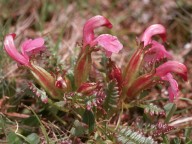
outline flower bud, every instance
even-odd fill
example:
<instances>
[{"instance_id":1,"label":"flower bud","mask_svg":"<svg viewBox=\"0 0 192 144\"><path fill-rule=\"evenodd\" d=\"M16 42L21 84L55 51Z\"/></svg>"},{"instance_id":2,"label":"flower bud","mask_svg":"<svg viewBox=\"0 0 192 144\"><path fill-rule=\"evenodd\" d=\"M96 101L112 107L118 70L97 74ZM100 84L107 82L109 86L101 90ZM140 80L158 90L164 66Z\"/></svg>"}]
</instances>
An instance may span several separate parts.
<instances>
[{"instance_id":1,"label":"flower bud","mask_svg":"<svg viewBox=\"0 0 192 144\"><path fill-rule=\"evenodd\" d=\"M95 90L97 86L97 84L95 83L84 83L79 87L80 88L76 91L86 95L91 95Z\"/></svg>"},{"instance_id":2,"label":"flower bud","mask_svg":"<svg viewBox=\"0 0 192 144\"><path fill-rule=\"evenodd\" d=\"M60 89L64 89L67 88L67 85L65 80L60 76L59 76L56 81L55 84L56 87Z\"/></svg>"},{"instance_id":3,"label":"flower bud","mask_svg":"<svg viewBox=\"0 0 192 144\"><path fill-rule=\"evenodd\" d=\"M117 81L119 89L120 88L122 88L122 81L123 83L122 77L122 73L120 68L115 65L113 65L111 70L109 74L109 77L111 80L114 79Z\"/></svg>"}]
</instances>

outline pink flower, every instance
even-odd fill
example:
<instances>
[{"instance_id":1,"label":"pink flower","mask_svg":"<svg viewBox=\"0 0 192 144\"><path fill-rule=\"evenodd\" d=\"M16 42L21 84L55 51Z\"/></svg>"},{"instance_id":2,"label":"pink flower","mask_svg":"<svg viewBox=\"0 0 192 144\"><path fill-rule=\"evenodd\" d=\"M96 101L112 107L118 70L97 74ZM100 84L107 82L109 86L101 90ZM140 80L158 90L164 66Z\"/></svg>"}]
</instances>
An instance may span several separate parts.
<instances>
[{"instance_id":1,"label":"pink flower","mask_svg":"<svg viewBox=\"0 0 192 144\"><path fill-rule=\"evenodd\" d=\"M166 30L163 25L158 24L154 24L154 25L149 26L144 32L141 38L141 41L144 42L144 47L148 45L152 45L151 46L147 51L145 51L144 61L148 63L150 63L158 61L164 58L172 59L172 55L167 51L166 50L164 46L158 42L152 39L153 36L156 35L160 35L164 42L166 39Z\"/></svg>"},{"instance_id":2,"label":"pink flower","mask_svg":"<svg viewBox=\"0 0 192 144\"><path fill-rule=\"evenodd\" d=\"M92 47L96 45L98 45L104 48L105 50L106 56L109 57L113 54L111 53L119 53L119 52L123 47L123 46L119 41L116 36L114 36L107 34L103 34L99 36L94 40L93 40L90 46Z\"/></svg>"},{"instance_id":3,"label":"pink flower","mask_svg":"<svg viewBox=\"0 0 192 144\"><path fill-rule=\"evenodd\" d=\"M104 48L107 56L109 57L113 53L118 53L123 47L123 46L116 37L108 34L103 34L97 37L95 37L94 33L94 29L100 27L105 26L109 28L112 28L112 24L109 21L109 20L102 16L98 15L96 16L95 16L90 19L85 23L83 31L83 48L84 50L86 46L89 45L92 47L98 45Z\"/></svg>"},{"instance_id":4,"label":"pink flower","mask_svg":"<svg viewBox=\"0 0 192 144\"><path fill-rule=\"evenodd\" d=\"M164 46L156 41L153 40L151 43L152 45L150 49L149 47L149 51L148 49L145 53L144 61L146 62L150 62L149 63L157 61L163 58L166 58L171 59L172 57L172 55L168 52L166 50Z\"/></svg>"},{"instance_id":5,"label":"pink flower","mask_svg":"<svg viewBox=\"0 0 192 144\"><path fill-rule=\"evenodd\" d=\"M88 45L95 39L94 30L96 28L100 27L105 26L109 28L112 28L112 24L109 21L109 20L102 16L98 15L96 16L95 16L89 19L85 24L83 30L83 45L84 47Z\"/></svg>"},{"instance_id":6,"label":"pink flower","mask_svg":"<svg viewBox=\"0 0 192 144\"><path fill-rule=\"evenodd\" d=\"M155 67L156 61L158 61L164 58L172 59L172 55L168 52L162 44L152 39L153 35L160 35L164 42L166 39L166 31L164 27L162 25L158 24L154 24L154 25L148 27L143 34L141 38L141 43L142 41L144 45L141 44L140 46L135 52L130 59L129 62L126 67L124 73L124 82L126 93L129 99L130 100L131 100L143 90L148 89L155 85L159 83L159 81L163 82L167 82L169 84L168 89L170 102L171 101L175 100L173 99L178 96L178 83L173 77L171 73L175 73L179 75L185 80L187 80L187 69L185 65L176 61L168 61L161 65L156 68ZM141 66L149 66L145 64L154 64L153 67L148 67L152 68L150 72L143 75L139 76L139 71L140 73Z\"/></svg>"},{"instance_id":7,"label":"pink flower","mask_svg":"<svg viewBox=\"0 0 192 144\"><path fill-rule=\"evenodd\" d=\"M11 35L7 35L5 38L4 43L4 48L8 55L13 59L19 63L23 65L29 66L29 58L26 56L24 56L18 52L14 44L13 37L14 39L16 35L14 34L9 34Z\"/></svg>"},{"instance_id":8,"label":"pink flower","mask_svg":"<svg viewBox=\"0 0 192 144\"><path fill-rule=\"evenodd\" d=\"M157 68L156 69L156 73L155 75L160 77L162 81L168 81L169 83L168 91L169 93L169 98L171 102L175 99L174 98L178 96L178 91L179 91L178 87L178 83L177 82L173 77L171 73L172 72L179 74L186 82L187 78L187 69L185 65L176 61L169 61L161 65Z\"/></svg>"},{"instance_id":9,"label":"pink flower","mask_svg":"<svg viewBox=\"0 0 192 144\"><path fill-rule=\"evenodd\" d=\"M166 30L164 26L160 24L154 24L150 26L144 31L144 32L141 38L141 41L144 42L144 46L145 46L149 45L152 41L152 37L155 35L160 35L163 41L167 40L166 39Z\"/></svg>"},{"instance_id":10,"label":"pink flower","mask_svg":"<svg viewBox=\"0 0 192 144\"><path fill-rule=\"evenodd\" d=\"M30 60L29 55L30 57L30 55L38 53L40 51L46 50L45 49L44 42L43 38L38 38L33 40L29 39L31 40L26 40L26 41L22 43L21 48L21 53L19 53L15 46L14 41L14 37L15 39L16 34L10 34L6 36L4 42L4 48L8 55L13 59L20 64L31 67Z\"/></svg>"},{"instance_id":11,"label":"pink flower","mask_svg":"<svg viewBox=\"0 0 192 144\"><path fill-rule=\"evenodd\" d=\"M166 37L166 31L164 27L162 25L158 24L155 24L150 26L146 29L141 37L141 42L143 42L145 44L140 46L135 52L130 59L128 65L127 65L125 70L124 73L125 84L127 85L131 85L131 84L135 79L139 72L140 68L141 64L142 66L143 61L150 64L159 60L163 58L171 58L171 54L168 53L165 49L163 45L153 40L152 39L153 36L159 34L162 38L164 41ZM151 45L151 46L148 50L145 48L147 45ZM145 63L144 64L145 66Z\"/></svg>"},{"instance_id":12,"label":"pink flower","mask_svg":"<svg viewBox=\"0 0 192 144\"><path fill-rule=\"evenodd\" d=\"M173 72L179 75L186 81L187 79L187 69L185 65L176 61L168 61L156 68L156 74L154 75L161 77L163 77L169 73Z\"/></svg>"},{"instance_id":13,"label":"pink flower","mask_svg":"<svg viewBox=\"0 0 192 144\"><path fill-rule=\"evenodd\" d=\"M37 38L33 40L31 39L29 39L23 42L21 46L21 51L23 55L26 55L31 56L31 55L39 53L40 51L44 51L45 49L44 43L44 39L42 38Z\"/></svg>"},{"instance_id":14,"label":"pink flower","mask_svg":"<svg viewBox=\"0 0 192 144\"><path fill-rule=\"evenodd\" d=\"M178 96L178 90L179 92L178 85L178 84L176 80L174 79L173 78L172 74L169 73L164 76L160 78L162 79L162 80L170 82L169 83L168 91L169 93L169 99L172 103L174 99L174 98Z\"/></svg>"},{"instance_id":15,"label":"pink flower","mask_svg":"<svg viewBox=\"0 0 192 144\"><path fill-rule=\"evenodd\" d=\"M184 80L187 80L187 69L185 65L176 61L168 61L156 68L155 73L154 72L143 75L137 78L133 83L128 89L127 92L128 97L129 95L129 99L133 99L135 95L136 95L143 90L148 89L155 85L159 83L159 81L164 81L168 82L169 86L168 85L169 99L171 102L175 99L174 98L178 96L178 90L179 92L177 80L173 79L172 72L177 74L181 75Z\"/></svg>"}]
</instances>

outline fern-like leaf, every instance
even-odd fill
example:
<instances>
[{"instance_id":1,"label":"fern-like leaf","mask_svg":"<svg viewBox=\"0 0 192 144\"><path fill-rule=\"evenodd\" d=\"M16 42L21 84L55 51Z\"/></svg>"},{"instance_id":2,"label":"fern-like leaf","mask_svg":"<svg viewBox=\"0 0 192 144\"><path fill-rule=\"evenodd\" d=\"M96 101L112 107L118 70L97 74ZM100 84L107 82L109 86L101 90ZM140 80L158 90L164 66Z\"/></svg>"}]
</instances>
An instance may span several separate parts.
<instances>
[{"instance_id":1,"label":"fern-like leaf","mask_svg":"<svg viewBox=\"0 0 192 144\"><path fill-rule=\"evenodd\" d=\"M154 115L160 115L165 116L165 111L161 108L151 103L149 104L140 106L143 108L144 108L144 112L147 114Z\"/></svg>"},{"instance_id":2,"label":"fern-like leaf","mask_svg":"<svg viewBox=\"0 0 192 144\"><path fill-rule=\"evenodd\" d=\"M106 97L104 103L104 107L106 111L110 111L109 110L117 108L117 104L119 99L119 90L118 85L116 80L114 80L110 81L107 85L106 92Z\"/></svg>"},{"instance_id":3,"label":"fern-like leaf","mask_svg":"<svg viewBox=\"0 0 192 144\"><path fill-rule=\"evenodd\" d=\"M47 103L48 102L48 98L45 91L43 90L41 90L34 85L33 83L29 82L28 85L31 91L38 97L40 97L42 102Z\"/></svg>"},{"instance_id":4,"label":"fern-like leaf","mask_svg":"<svg viewBox=\"0 0 192 144\"><path fill-rule=\"evenodd\" d=\"M143 134L137 131L132 130L130 127L123 127L125 128L120 128L120 129L117 136L117 142L123 144L155 144L158 142L154 141L154 139L150 136L148 137L143 135Z\"/></svg>"}]
</instances>

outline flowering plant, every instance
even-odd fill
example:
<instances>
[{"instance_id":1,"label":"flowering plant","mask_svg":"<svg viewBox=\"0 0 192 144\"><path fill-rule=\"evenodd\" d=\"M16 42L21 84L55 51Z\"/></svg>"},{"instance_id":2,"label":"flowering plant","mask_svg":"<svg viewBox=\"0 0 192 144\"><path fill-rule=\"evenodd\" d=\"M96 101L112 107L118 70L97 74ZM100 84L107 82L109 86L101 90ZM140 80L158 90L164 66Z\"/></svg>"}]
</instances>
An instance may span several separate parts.
<instances>
[{"instance_id":1,"label":"flowering plant","mask_svg":"<svg viewBox=\"0 0 192 144\"><path fill-rule=\"evenodd\" d=\"M142 108L145 115L150 119L155 115L165 116L165 111L153 104L146 101L142 101L143 97L139 95L144 91L150 89L156 85L160 84L168 86L169 100L172 103L178 96L178 92L179 90L177 81L174 78L173 73L180 75L185 80L187 80L187 69L185 65L179 62L172 60L172 55L165 48L163 44L153 39L153 36L159 35L164 43L166 40L166 30L164 26L160 24L155 24L148 27L138 41L138 47L130 58L128 63L122 68L118 67L115 61L112 60L113 53L119 53L123 48L123 46L116 36L108 34L95 35L94 29L104 26L108 28L112 28L112 25L107 18L98 15L91 18L85 23L83 30L83 43L78 57L75 64L74 68L70 69L74 72L65 72L64 74L54 75L47 71L42 67L34 63L33 55L46 50L43 38L31 39L27 40L21 44L21 53L19 53L14 44L15 34L10 34L5 37L4 42L4 49L11 58L17 62L19 66L25 67L30 70L32 74L42 87L42 89L40 89L31 83L29 85L30 89L44 102L55 108L66 113L71 113L73 116L73 120L68 122L70 126L65 125L69 131L65 134L71 139L77 142L77 136L79 141L83 141L85 136L87 142L102 141L108 142L125 143L134 141L140 143L155 143L157 137L166 133L173 129L173 127L155 120L156 126L149 132L139 132L128 125L124 126L129 115L123 112L135 107ZM104 52L103 58L101 61L101 69L94 66L92 57L93 53L98 51ZM97 74L92 74L95 70ZM62 102L62 106L57 105Z\"/></svg>"}]
</instances>

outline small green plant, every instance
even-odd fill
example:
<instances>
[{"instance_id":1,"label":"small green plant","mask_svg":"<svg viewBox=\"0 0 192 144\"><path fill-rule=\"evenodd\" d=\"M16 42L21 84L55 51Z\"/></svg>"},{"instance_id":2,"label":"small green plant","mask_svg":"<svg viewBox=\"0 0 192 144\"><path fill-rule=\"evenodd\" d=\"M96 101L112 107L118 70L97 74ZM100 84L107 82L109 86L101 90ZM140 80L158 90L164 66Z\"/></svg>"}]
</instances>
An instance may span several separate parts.
<instances>
[{"instance_id":1,"label":"small green plant","mask_svg":"<svg viewBox=\"0 0 192 144\"><path fill-rule=\"evenodd\" d=\"M111 57L113 53L119 53L123 46L116 36L108 34L95 35L94 29L104 26L108 28L112 28L110 21L104 17L98 15L88 20L85 24L83 30L83 43L78 57L74 65L69 69L62 69L55 73L51 73L37 63L35 55L43 53L46 49L45 43L43 38L29 39L22 43L20 53L15 47L14 42L15 34L9 34L5 36L4 43L4 49L11 58L16 61L19 67L27 68L31 73L38 84L29 82L29 88L36 96L40 98L43 103L41 105L45 106L49 114L53 115L56 120L62 123L61 127L65 130L64 134L60 140L67 143L73 142L76 143L94 143L98 142L107 143L123 143L121 144L131 143L152 144L160 142L165 136L175 128L168 125L169 121L175 110L174 105L163 108L156 106L155 103L145 100L144 97L139 97L142 92L151 88L158 84L162 84L168 87L169 97L171 103L177 98L179 89L177 82L173 77L173 72L179 75L185 80L187 80L187 69L185 65L176 61L172 60L172 56L165 48L163 44L153 39L153 36L159 35L164 42L166 39L166 30L162 24L155 24L150 26L146 29L138 42L138 47L130 58L128 63L120 69L117 65L118 61L113 61ZM139 122L130 124L125 119L130 116L127 112L137 107L141 112L143 116ZM94 61L91 55L98 51L102 51L104 56L100 63L100 68L94 65ZM31 110L34 114L40 126L44 136L44 140L51 143L47 135L46 130L41 121L33 110ZM16 134L26 141L31 143L37 135L32 134L25 137L17 133ZM36 138L36 144L40 140Z\"/></svg>"}]
</instances>

